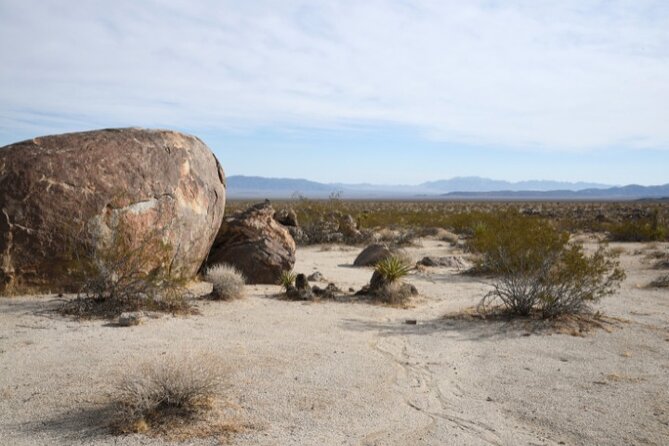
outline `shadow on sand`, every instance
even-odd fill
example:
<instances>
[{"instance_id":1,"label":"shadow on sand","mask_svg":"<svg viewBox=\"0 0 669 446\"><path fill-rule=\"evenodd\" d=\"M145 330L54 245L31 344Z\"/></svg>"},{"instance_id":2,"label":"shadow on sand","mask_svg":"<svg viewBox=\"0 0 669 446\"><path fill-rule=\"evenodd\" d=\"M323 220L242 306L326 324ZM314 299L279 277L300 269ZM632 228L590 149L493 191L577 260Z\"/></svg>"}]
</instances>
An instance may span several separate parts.
<instances>
[{"instance_id":1,"label":"shadow on sand","mask_svg":"<svg viewBox=\"0 0 669 446\"><path fill-rule=\"evenodd\" d=\"M459 313L449 314L439 318L426 320L416 320L404 319L384 322L358 319L347 319L343 321L342 328L353 331L376 331L381 337L400 336L419 336L440 335L458 341L495 340L519 338L535 335L543 335L562 334L574 336L583 336L592 330L601 329L608 331L619 326L623 321L618 319L589 315L568 316L563 318L546 320L533 316L526 317L512 316L502 313L492 314L485 318L478 315L472 310Z\"/></svg>"},{"instance_id":2,"label":"shadow on sand","mask_svg":"<svg viewBox=\"0 0 669 446\"><path fill-rule=\"evenodd\" d=\"M110 405L105 405L67 411L49 419L27 423L18 426L20 430L34 438L54 437L71 444L89 444L95 440L112 435L111 425L111 421L114 417L114 408Z\"/></svg>"}]
</instances>

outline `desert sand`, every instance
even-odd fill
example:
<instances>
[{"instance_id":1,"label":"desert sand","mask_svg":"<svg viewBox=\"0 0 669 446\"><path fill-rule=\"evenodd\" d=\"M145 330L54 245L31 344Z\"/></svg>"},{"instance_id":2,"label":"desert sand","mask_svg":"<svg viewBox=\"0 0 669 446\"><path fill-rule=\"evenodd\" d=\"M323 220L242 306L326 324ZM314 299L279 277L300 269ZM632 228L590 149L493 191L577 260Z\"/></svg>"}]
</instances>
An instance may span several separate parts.
<instances>
[{"instance_id":1,"label":"desert sand","mask_svg":"<svg viewBox=\"0 0 669 446\"><path fill-rule=\"evenodd\" d=\"M444 319L444 315L475 306L490 287L490 279L462 275L452 268L429 268L407 277L422 294L406 309L364 303L284 301L276 298L279 286L248 286L246 299L228 302L196 301L200 316L164 316L133 327L119 327L102 320L75 322L51 311L61 302L55 295L0 298L0 445L160 445L172 442L142 435L114 436L109 433L109 402L114 384L125 370L140 362L176 352L208 352L225 362L227 387L220 397L228 415L245 428L230 440L231 444L246 445L669 445L669 291L642 287L660 274L642 261L643 244L619 244L627 277L620 291L595 307L612 319L608 327L579 336L522 323ZM350 266L361 248L316 246L298 249L296 271L309 274L317 270L344 290L361 288L370 278L371 269ZM414 257L454 254L454 248L435 240L422 240L420 245L406 249ZM219 444L218 438L188 440L182 444L204 445Z\"/></svg>"}]
</instances>

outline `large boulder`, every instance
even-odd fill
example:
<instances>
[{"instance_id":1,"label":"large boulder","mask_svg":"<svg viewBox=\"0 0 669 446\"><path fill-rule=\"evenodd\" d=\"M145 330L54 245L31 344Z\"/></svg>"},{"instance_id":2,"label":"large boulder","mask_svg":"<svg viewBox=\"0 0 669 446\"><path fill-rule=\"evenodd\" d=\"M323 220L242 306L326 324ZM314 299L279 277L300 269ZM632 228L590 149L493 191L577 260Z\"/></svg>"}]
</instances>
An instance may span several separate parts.
<instances>
[{"instance_id":1,"label":"large boulder","mask_svg":"<svg viewBox=\"0 0 669 446\"><path fill-rule=\"evenodd\" d=\"M226 187L224 173L212 151L199 138L171 131L129 128L104 130L40 137L0 148L0 292L13 288L29 288L45 290L67 290L78 286L75 280L81 252L94 252L113 243L121 228L131 247L155 237L167 251L169 265L142 265L147 268L167 266L175 277L191 278L200 268L210 249L223 219Z\"/></svg>"},{"instance_id":2,"label":"large boulder","mask_svg":"<svg viewBox=\"0 0 669 446\"><path fill-rule=\"evenodd\" d=\"M222 224L207 261L208 265L226 263L234 266L244 274L249 284L277 284L283 272L292 270L295 262L296 245L288 230L281 225L273 218L274 210L268 201L251 207L238 216L228 219Z\"/></svg>"}]
</instances>

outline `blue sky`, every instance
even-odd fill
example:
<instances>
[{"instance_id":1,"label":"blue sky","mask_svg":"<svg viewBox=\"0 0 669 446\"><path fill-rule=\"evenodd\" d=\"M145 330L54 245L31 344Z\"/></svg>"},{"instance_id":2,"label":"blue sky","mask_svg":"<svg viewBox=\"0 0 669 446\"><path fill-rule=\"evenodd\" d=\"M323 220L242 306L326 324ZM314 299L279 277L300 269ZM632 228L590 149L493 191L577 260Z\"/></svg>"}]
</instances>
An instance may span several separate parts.
<instances>
[{"instance_id":1,"label":"blue sky","mask_svg":"<svg viewBox=\"0 0 669 446\"><path fill-rule=\"evenodd\" d=\"M319 181L405 184L455 176L476 175L515 181L533 179L651 184L669 183L669 2L662 0L527 0L483 1L415 0L321 1L131 0L74 2L67 0L0 0L0 145L39 135L108 127L131 126L171 128L198 135L212 147L229 174L306 178Z\"/></svg>"}]
</instances>

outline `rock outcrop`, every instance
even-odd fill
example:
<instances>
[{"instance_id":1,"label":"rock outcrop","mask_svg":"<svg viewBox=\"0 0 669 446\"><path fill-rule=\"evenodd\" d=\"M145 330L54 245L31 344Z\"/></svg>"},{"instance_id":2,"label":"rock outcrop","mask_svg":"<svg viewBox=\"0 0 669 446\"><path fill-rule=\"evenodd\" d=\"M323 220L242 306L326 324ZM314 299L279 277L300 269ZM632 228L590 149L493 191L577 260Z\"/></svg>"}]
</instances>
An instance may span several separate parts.
<instances>
[{"instance_id":1,"label":"rock outcrop","mask_svg":"<svg viewBox=\"0 0 669 446\"><path fill-rule=\"evenodd\" d=\"M268 201L251 207L239 215L224 221L217 236L207 261L208 266L219 263L225 263L235 266L246 278L248 284L277 284L282 272L292 270L295 262L295 255L296 245L288 230L281 225L273 218L274 210Z\"/></svg>"},{"instance_id":2,"label":"rock outcrop","mask_svg":"<svg viewBox=\"0 0 669 446\"><path fill-rule=\"evenodd\" d=\"M128 128L104 130L40 137L0 148L0 292L26 287L45 290L66 290L77 286L76 280L79 256L83 249L94 251L111 243L122 227L131 244L157 236L169 251L169 269L176 276L189 278L197 272L208 253L223 219L225 203L225 180L223 171L211 150L199 138L171 131ZM150 268L162 265L145 265Z\"/></svg>"}]
</instances>

